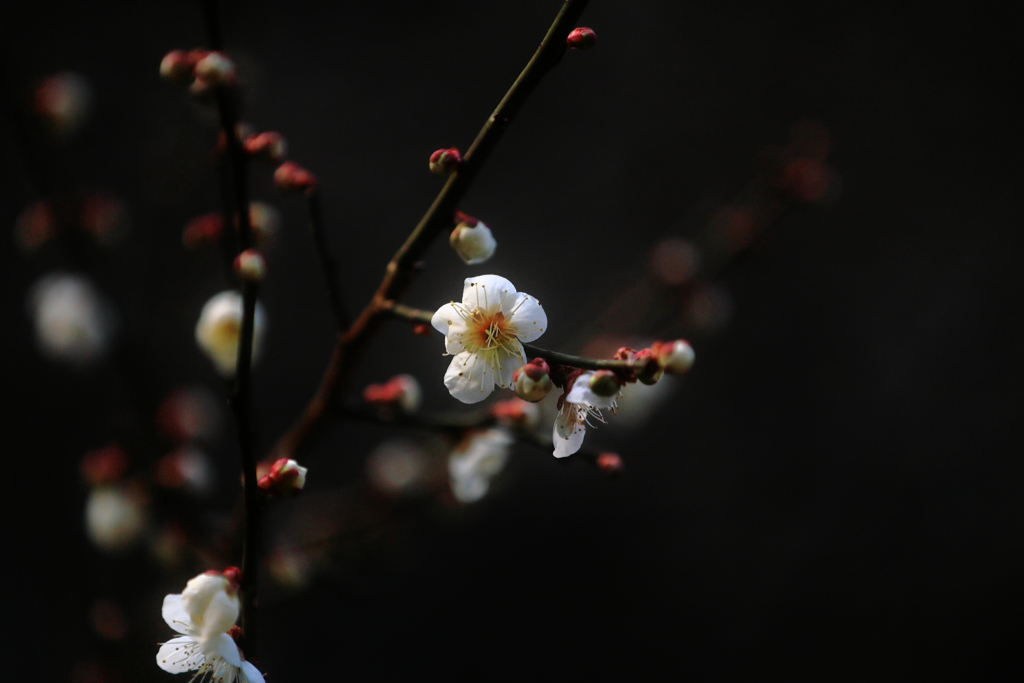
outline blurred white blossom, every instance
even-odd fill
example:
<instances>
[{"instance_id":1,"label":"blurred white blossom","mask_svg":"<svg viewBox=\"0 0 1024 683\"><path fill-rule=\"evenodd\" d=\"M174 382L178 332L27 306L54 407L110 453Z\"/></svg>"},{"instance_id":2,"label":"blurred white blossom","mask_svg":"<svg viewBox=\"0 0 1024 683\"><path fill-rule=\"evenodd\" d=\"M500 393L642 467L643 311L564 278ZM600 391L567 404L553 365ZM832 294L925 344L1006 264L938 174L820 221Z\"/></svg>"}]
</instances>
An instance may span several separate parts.
<instances>
[{"instance_id":1,"label":"blurred white blossom","mask_svg":"<svg viewBox=\"0 0 1024 683\"><path fill-rule=\"evenodd\" d=\"M507 461L513 438L505 429L493 428L485 431L477 432L468 437L460 447L449 456L448 467L452 493L460 503L472 503L482 498L489 490L491 479L501 472Z\"/></svg>"},{"instance_id":2,"label":"blurred white blossom","mask_svg":"<svg viewBox=\"0 0 1024 683\"><path fill-rule=\"evenodd\" d=\"M116 315L112 306L96 289L91 282L81 276L66 274L49 274L38 281L30 290L27 299L27 307L34 322L36 339L41 352L51 359L79 366L87 365L99 359L107 349L113 337L116 324Z\"/></svg>"},{"instance_id":3,"label":"blurred white blossom","mask_svg":"<svg viewBox=\"0 0 1024 683\"><path fill-rule=\"evenodd\" d=\"M210 359L220 374L227 377L233 376L236 369L239 341L241 333L243 310L242 294L233 290L228 290L215 295L203 306L195 332L196 340L200 348ZM255 312L252 351L253 363L257 359L266 327L266 317L261 304L257 302Z\"/></svg>"},{"instance_id":4,"label":"blurred white blossom","mask_svg":"<svg viewBox=\"0 0 1024 683\"><path fill-rule=\"evenodd\" d=\"M145 528L148 520L146 498L138 488L130 484L116 484L96 487L90 490L86 501L85 518L86 531L91 541L102 550L111 553L116 553L126 550L136 542Z\"/></svg>"}]
</instances>

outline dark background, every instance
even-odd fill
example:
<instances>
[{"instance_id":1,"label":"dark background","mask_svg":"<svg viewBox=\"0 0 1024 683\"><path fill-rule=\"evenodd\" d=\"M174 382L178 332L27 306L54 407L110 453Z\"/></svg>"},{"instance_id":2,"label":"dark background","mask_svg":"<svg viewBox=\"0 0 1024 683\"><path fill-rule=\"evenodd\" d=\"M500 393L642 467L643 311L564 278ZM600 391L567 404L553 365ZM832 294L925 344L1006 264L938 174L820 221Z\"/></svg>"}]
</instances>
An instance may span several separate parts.
<instances>
[{"instance_id":1,"label":"dark background","mask_svg":"<svg viewBox=\"0 0 1024 683\"><path fill-rule=\"evenodd\" d=\"M1020 667L1022 589L1021 336L1020 6L1009 3L855 7L847 3L595 2L583 17L601 38L597 50L572 54L537 88L462 206L494 226L500 247L483 271L461 266L439 241L407 302L429 309L456 297L466 276L495 271L544 301L551 323L544 345L563 349L616 292L614 274L638 272L652 243L668 235L688 236L751 181L764 148L785 143L793 123L811 118L829 129L840 190L833 201L788 212L725 279L735 309L730 327L696 341L697 366L642 430L590 434L587 441L622 453L627 475L609 482L579 461L566 464L522 446L494 495L465 510L424 511L382 552L351 551L306 591L263 608L260 667L274 681L452 678L960 681L1000 680ZM61 146L7 124L0 132L3 226L44 192L102 187L130 203L133 229L126 242L108 251L80 248L69 239L27 258L6 241L3 258L5 471L5 558L15 577L5 597L4 680L66 680L91 670L108 680L174 680L153 666L161 598L205 566L160 575L141 553L110 559L91 548L83 532L79 456L149 422L162 395L181 382L220 384L191 339L201 303L225 286L215 257L184 252L180 227L195 214L218 209L209 150L217 131L214 116L156 76L164 52L204 44L199 3L55 3L21 4L21 22L4 22L6 89L17 104L37 79L69 68L90 80L96 100L86 129ZM288 137L292 157L319 175L349 306L359 307L376 286L384 265L440 187L425 170L428 153L451 144L465 149L543 35L559 2L380 2L376 3L224 2L227 45L246 79L245 119ZM277 203L286 217L262 295L271 321L265 356L255 376L259 440L266 450L306 404L331 351L332 325L299 200L275 198L267 171L253 173L254 195ZM54 268L88 273L117 303L123 325L115 354L84 372L49 364L35 351L23 301L34 280ZM449 409L438 339L418 340L397 323L379 336L361 382L413 371L424 383L428 405ZM342 425L319 444L309 494L347 486L386 429ZM89 606L98 595L119 599L132 629L124 642L103 642L89 629ZM227 513L236 496L227 485L211 509ZM235 458L230 438L213 457Z\"/></svg>"}]
</instances>

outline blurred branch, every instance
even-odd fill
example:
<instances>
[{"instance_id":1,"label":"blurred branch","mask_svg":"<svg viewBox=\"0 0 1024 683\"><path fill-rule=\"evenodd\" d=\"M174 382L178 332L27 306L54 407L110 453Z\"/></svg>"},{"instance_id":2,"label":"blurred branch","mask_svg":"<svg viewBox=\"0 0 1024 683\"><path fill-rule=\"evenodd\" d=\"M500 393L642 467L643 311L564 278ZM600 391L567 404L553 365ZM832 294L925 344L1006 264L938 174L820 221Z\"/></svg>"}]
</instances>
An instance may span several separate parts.
<instances>
[{"instance_id":1,"label":"blurred branch","mask_svg":"<svg viewBox=\"0 0 1024 683\"><path fill-rule=\"evenodd\" d=\"M307 449L323 428L328 408L350 378L369 341L380 328L390 302L399 300L411 283L416 271L416 264L439 233L452 225L455 211L508 125L547 72L559 63L566 49L565 40L587 5L588 0L566 0L533 56L481 129L456 171L452 173L424 216L388 264L384 277L377 291L349 329L339 336L330 362L317 391L297 423L279 441L274 449L274 457L292 457Z\"/></svg>"},{"instance_id":2,"label":"blurred branch","mask_svg":"<svg viewBox=\"0 0 1024 683\"><path fill-rule=\"evenodd\" d=\"M325 236L321 203L318 188L307 193L307 205L310 221L310 227L316 252L325 278L329 300L339 331L343 331L347 329L350 323L350 317L345 307L336 272L336 263L327 246Z\"/></svg>"}]
</instances>

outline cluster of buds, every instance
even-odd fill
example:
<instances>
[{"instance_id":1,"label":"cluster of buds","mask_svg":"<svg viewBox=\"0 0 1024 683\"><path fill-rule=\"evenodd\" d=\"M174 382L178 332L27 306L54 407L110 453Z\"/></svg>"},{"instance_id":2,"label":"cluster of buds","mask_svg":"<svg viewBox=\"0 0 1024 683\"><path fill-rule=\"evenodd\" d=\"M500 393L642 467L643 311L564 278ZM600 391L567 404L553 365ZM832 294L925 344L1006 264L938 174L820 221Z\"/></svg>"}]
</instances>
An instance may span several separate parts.
<instances>
[{"instance_id":1,"label":"cluster of buds","mask_svg":"<svg viewBox=\"0 0 1024 683\"><path fill-rule=\"evenodd\" d=\"M272 131L266 131L261 133L248 135L243 141L243 148L246 153L256 158L260 158L272 163L281 163L287 155L287 144L284 138L280 133Z\"/></svg>"},{"instance_id":2,"label":"cluster of buds","mask_svg":"<svg viewBox=\"0 0 1024 683\"><path fill-rule=\"evenodd\" d=\"M188 87L193 94L200 95L207 93L214 87L234 84L236 77L235 65L227 56L220 52L196 49L190 51L174 50L166 54L160 63L160 75L169 82L184 87Z\"/></svg>"},{"instance_id":3,"label":"cluster of buds","mask_svg":"<svg viewBox=\"0 0 1024 683\"><path fill-rule=\"evenodd\" d=\"M513 374L513 387L518 397L528 402L535 403L544 399L553 387L553 382L551 378L551 368L544 359L538 357L529 363L517 369Z\"/></svg>"},{"instance_id":4,"label":"cluster of buds","mask_svg":"<svg viewBox=\"0 0 1024 683\"><path fill-rule=\"evenodd\" d=\"M456 225L450 236L450 243L453 249L466 264L473 265L485 262L492 256L496 248L497 243L490 229L483 223L477 219L460 212L455 212Z\"/></svg>"},{"instance_id":5,"label":"cluster of buds","mask_svg":"<svg viewBox=\"0 0 1024 683\"><path fill-rule=\"evenodd\" d=\"M422 393L419 383L412 375L402 374L394 377L385 383L368 385L363 392L363 399L369 405L387 411L396 411L406 414L412 414L420 407Z\"/></svg>"},{"instance_id":6,"label":"cluster of buds","mask_svg":"<svg viewBox=\"0 0 1024 683\"><path fill-rule=\"evenodd\" d=\"M462 162L462 158L458 149L453 147L446 149L439 149L432 153L429 160L429 168L431 173L438 176L445 176L455 171Z\"/></svg>"},{"instance_id":7,"label":"cluster of buds","mask_svg":"<svg viewBox=\"0 0 1024 683\"><path fill-rule=\"evenodd\" d=\"M676 375L682 375L689 371L693 364L695 357L693 349L687 341L682 339L669 342L656 342L647 348L636 351L627 347L621 347L613 357L617 360L624 360L630 363L632 374L626 381L638 381L647 385L652 385L658 382L666 372Z\"/></svg>"},{"instance_id":8,"label":"cluster of buds","mask_svg":"<svg viewBox=\"0 0 1024 683\"><path fill-rule=\"evenodd\" d=\"M308 469L301 466L294 460L286 458L282 458L274 462L267 474L259 478L257 485L261 492L268 497L282 497L295 495L303 489Z\"/></svg>"},{"instance_id":9,"label":"cluster of buds","mask_svg":"<svg viewBox=\"0 0 1024 683\"><path fill-rule=\"evenodd\" d=\"M319 181L315 175L293 162L285 162L276 169L273 178L274 184L280 192L287 194L308 194L316 190Z\"/></svg>"}]
</instances>

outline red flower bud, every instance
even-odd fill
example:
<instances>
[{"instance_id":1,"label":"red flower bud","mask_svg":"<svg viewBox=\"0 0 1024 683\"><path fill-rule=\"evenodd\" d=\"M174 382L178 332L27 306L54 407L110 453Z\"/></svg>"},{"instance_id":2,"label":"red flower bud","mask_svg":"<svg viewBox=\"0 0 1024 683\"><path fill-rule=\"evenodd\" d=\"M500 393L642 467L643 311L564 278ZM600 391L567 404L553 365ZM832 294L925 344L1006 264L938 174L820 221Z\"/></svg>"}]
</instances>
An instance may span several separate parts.
<instances>
[{"instance_id":1,"label":"red flower bud","mask_svg":"<svg viewBox=\"0 0 1024 683\"><path fill-rule=\"evenodd\" d=\"M596 34L591 28L585 27L577 27L568 36L566 40L566 45L571 49L585 50L594 47L597 42L597 38Z\"/></svg>"},{"instance_id":2,"label":"red flower bud","mask_svg":"<svg viewBox=\"0 0 1024 683\"><path fill-rule=\"evenodd\" d=\"M311 173L293 162L285 162L278 167L274 174L274 185L283 193L307 193L313 191L318 185L318 179Z\"/></svg>"},{"instance_id":3,"label":"red flower bud","mask_svg":"<svg viewBox=\"0 0 1024 683\"><path fill-rule=\"evenodd\" d=\"M449 174L456 170L462 160L461 154L458 149L454 148L440 149L432 153L429 160L429 168L431 173L440 176L444 176Z\"/></svg>"}]
</instances>

